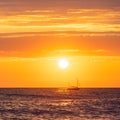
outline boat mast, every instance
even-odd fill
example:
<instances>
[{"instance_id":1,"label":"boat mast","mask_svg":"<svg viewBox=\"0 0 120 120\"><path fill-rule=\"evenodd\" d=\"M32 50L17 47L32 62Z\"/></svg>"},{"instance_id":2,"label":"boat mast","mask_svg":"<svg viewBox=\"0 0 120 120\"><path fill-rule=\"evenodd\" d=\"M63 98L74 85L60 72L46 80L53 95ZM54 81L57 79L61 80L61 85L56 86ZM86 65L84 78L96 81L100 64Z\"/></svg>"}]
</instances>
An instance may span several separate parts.
<instances>
[{"instance_id":1,"label":"boat mast","mask_svg":"<svg viewBox=\"0 0 120 120\"><path fill-rule=\"evenodd\" d=\"M77 77L77 87L79 87L79 81Z\"/></svg>"}]
</instances>

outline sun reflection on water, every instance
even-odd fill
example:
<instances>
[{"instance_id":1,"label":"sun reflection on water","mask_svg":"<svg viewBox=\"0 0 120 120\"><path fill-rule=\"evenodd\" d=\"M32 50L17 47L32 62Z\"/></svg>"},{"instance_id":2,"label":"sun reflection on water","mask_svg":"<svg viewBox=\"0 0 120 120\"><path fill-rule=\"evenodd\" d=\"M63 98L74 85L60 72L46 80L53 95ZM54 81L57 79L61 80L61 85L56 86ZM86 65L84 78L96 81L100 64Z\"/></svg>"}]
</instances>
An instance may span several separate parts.
<instances>
[{"instance_id":1,"label":"sun reflection on water","mask_svg":"<svg viewBox=\"0 0 120 120\"><path fill-rule=\"evenodd\" d=\"M63 107L71 105L73 101L69 99L65 99L63 100L53 100L51 103L51 105L56 106L60 106L62 107L65 106Z\"/></svg>"},{"instance_id":2,"label":"sun reflection on water","mask_svg":"<svg viewBox=\"0 0 120 120\"><path fill-rule=\"evenodd\" d=\"M56 93L61 94L70 94L70 90L69 92L68 88L60 88L56 90Z\"/></svg>"}]
</instances>

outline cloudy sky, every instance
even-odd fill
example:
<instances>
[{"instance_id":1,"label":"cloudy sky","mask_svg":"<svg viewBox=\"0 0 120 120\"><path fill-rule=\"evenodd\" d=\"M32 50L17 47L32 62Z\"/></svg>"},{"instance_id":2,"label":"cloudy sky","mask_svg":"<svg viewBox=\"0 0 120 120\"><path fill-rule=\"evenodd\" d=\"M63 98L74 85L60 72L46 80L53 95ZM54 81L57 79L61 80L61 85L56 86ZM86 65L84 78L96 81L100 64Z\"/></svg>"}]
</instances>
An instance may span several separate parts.
<instances>
[{"instance_id":1,"label":"cloudy sky","mask_svg":"<svg viewBox=\"0 0 120 120\"><path fill-rule=\"evenodd\" d=\"M61 72L55 68L57 58L63 56L67 56L71 63L71 70L67 71L67 75L64 74L62 79L72 79L76 76L73 72L77 68L78 76L83 79L82 83L81 83L83 87L87 86L92 87L99 86L105 86L119 87L120 85L118 81L120 79L119 75L120 67L120 0L0 0L0 79L5 80L1 84L1 86L32 86L39 86L38 82L43 86L52 86L51 81L56 79L61 76ZM53 86L63 86L67 84L59 80L57 85ZM57 72L56 74L54 70L52 73L50 68L54 67ZM21 79L26 80L26 82L21 81ZM39 81L39 79L43 79L45 81ZM45 68L44 64L49 66ZM46 73L49 77L46 77ZM37 67L38 67L39 65L39 71ZM79 65L79 70L77 67ZM40 72L42 74L39 76ZM100 82L101 79L104 80ZM29 85L26 83L31 83ZM114 80L116 77L116 81ZM16 79L18 80L16 83ZM36 82L32 80L36 80Z\"/></svg>"},{"instance_id":2,"label":"cloudy sky","mask_svg":"<svg viewBox=\"0 0 120 120\"><path fill-rule=\"evenodd\" d=\"M1 0L0 3L0 56L40 56L45 54L48 55L52 54L52 51L56 50L67 49L78 49L77 54L82 54L114 55L120 55L120 39L119 41L120 35L120 0L91 0L93 1L86 0L82 1L82 0L36 0L24 0L20 1L16 0ZM54 51L53 54L54 56Z\"/></svg>"}]
</instances>

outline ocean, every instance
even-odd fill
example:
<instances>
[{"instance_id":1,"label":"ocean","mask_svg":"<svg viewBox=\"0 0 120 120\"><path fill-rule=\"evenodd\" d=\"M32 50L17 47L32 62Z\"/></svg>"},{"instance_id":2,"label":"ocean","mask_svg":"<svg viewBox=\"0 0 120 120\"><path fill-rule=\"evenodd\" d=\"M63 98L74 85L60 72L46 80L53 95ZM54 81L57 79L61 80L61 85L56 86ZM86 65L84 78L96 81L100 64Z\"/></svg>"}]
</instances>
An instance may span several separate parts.
<instances>
[{"instance_id":1,"label":"ocean","mask_svg":"<svg viewBox=\"0 0 120 120\"><path fill-rule=\"evenodd\" d=\"M0 92L0 120L120 120L120 89L92 89L82 88L78 90L57 89L52 89L48 88L44 89L40 88L28 88L30 89L20 88L12 89L6 88L2 89L1 87Z\"/></svg>"}]
</instances>

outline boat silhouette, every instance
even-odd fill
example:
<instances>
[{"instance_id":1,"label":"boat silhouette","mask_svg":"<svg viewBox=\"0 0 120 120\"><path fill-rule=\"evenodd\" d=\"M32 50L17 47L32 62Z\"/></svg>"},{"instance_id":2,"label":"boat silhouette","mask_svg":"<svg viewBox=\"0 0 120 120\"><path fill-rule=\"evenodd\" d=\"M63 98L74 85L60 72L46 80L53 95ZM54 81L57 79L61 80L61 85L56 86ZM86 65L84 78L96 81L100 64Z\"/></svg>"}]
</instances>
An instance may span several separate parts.
<instances>
[{"instance_id":1,"label":"boat silhouette","mask_svg":"<svg viewBox=\"0 0 120 120\"><path fill-rule=\"evenodd\" d=\"M79 80L77 78L76 82L77 80L77 86L72 86L67 89L70 90L79 90Z\"/></svg>"}]
</instances>

